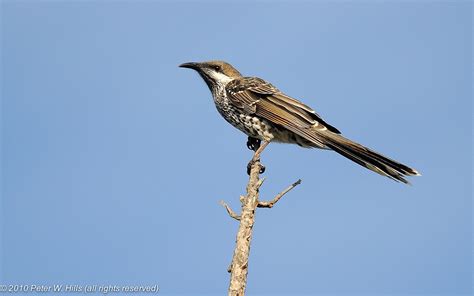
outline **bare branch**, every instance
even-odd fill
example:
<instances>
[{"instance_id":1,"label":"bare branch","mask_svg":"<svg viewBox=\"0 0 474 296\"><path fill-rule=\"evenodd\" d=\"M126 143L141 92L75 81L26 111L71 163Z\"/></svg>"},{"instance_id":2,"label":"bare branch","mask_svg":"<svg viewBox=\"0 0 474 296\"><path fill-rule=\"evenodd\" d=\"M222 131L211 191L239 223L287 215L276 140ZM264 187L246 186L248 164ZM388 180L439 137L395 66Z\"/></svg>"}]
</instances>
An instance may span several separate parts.
<instances>
[{"instance_id":1,"label":"bare branch","mask_svg":"<svg viewBox=\"0 0 474 296\"><path fill-rule=\"evenodd\" d=\"M236 215L225 202L221 201L221 203L226 209L229 215L233 218L240 221L236 239L236 244L232 260L228 268L231 275L228 293L229 296L244 296L247 281L249 253L253 226L255 222L256 207L266 207L271 208L284 195L302 182L299 180L276 196L272 201L264 202L259 202L259 190L266 178L260 178L260 174L263 173L264 167L260 162L260 155L270 142L263 142L255 152L252 159L247 166L247 172L249 175L249 179L246 190L246 195L240 196L241 208L241 215Z\"/></svg>"},{"instance_id":2,"label":"bare branch","mask_svg":"<svg viewBox=\"0 0 474 296\"><path fill-rule=\"evenodd\" d=\"M242 220L241 219L241 216L236 214L222 199L220 202L220 204L224 207L225 207L226 210L230 217L238 221Z\"/></svg>"},{"instance_id":3,"label":"bare branch","mask_svg":"<svg viewBox=\"0 0 474 296\"><path fill-rule=\"evenodd\" d=\"M255 162L259 160L260 160L260 156L262 152L263 152L270 142L264 141L263 141L260 146L254 154L252 161Z\"/></svg>"},{"instance_id":4,"label":"bare branch","mask_svg":"<svg viewBox=\"0 0 474 296\"><path fill-rule=\"evenodd\" d=\"M298 179L297 181L292 184L284 190L277 195L276 194L275 198L270 201L259 201L257 207L262 208L272 208L283 196L294 188L298 185L301 184L301 179Z\"/></svg>"}]
</instances>

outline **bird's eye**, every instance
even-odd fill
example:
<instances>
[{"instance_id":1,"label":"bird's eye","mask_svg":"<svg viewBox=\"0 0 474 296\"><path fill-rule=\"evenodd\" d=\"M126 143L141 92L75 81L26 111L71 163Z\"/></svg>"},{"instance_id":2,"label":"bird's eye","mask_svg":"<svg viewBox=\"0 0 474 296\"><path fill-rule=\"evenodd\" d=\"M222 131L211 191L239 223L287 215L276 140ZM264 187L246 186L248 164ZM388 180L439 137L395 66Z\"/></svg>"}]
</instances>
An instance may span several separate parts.
<instances>
[{"instance_id":1,"label":"bird's eye","mask_svg":"<svg viewBox=\"0 0 474 296\"><path fill-rule=\"evenodd\" d=\"M220 71L221 69L222 68L218 65L214 65L216 66L213 66L213 69L216 71Z\"/></svg>"}]
</instances>

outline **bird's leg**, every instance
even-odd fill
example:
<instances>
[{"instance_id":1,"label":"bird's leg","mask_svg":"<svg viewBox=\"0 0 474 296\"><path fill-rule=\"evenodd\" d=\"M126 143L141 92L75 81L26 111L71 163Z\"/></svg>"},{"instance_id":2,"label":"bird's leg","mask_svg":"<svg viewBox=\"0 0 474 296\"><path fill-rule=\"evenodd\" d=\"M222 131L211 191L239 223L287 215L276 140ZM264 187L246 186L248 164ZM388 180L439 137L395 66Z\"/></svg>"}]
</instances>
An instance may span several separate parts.
<instances>
[{"instance_id":1,"label":"bird's leg","mask_svg":"<svg viewBox=\"0 0 474 296\"><path fill-rule=\"evenodd\" d=\"M249 135L247 143L247 147L255 152L254 156L247 166L247 174L250 175L251 168L254 163L258 160L259 160L260 154L265 148L269 143L270 142L264 142L264 146L261 146L261 140L256 138L250 137ZM262 174L265 172L265 166L260 163L260 169L259 173ZM262 151L259 150L261 149Z\"/></svg>"},{"instance_id":2,"label":"bird's leg","mask_svg":"<svg viewBox=\"0 0 474 296\"><path fill-rule=\"evenodd\" d=\"M257 151L258 148L260 148L261 142L261 140L250 136L248 138L247 145L248 149L252 150L253 151Z\"/></svg>"}]
</instances>

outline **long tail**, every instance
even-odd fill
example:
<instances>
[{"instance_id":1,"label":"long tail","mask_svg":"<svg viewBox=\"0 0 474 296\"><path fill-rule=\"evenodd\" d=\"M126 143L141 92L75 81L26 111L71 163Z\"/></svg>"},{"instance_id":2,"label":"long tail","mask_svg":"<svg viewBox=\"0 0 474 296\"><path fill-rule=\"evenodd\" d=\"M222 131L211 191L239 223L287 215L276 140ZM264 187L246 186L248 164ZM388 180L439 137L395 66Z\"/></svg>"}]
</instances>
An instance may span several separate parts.
<instances>
[{"instance_id":1,"label":"long tail","mask_svg":"<svg viewBox=\"0 0 474 296\"><path fill-rule=\"evenodd\" d=\"M409 184L409 182L403 177L408 176L417 176L421 175L418 171L382 155L370 149L348 139L338 134L329 132L319 134L326 140L326 146L353 161L381 175L386 176L394 180Z\"/></svg>"}]
</instances>

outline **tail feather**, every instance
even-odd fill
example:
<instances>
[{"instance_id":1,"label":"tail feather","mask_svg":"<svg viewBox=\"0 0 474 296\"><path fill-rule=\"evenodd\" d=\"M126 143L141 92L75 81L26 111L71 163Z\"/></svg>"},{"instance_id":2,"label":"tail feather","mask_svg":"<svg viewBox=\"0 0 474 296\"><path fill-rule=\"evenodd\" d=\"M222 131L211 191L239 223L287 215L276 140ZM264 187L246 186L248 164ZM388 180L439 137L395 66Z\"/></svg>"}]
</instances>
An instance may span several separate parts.
<instances>
[{"instance_id":1,"label":"tail feather","mask_svg":"<svg viewBox=\"0 0 474 296\"><path fill-rule=\"evenodd\" d=\"M321 135L326 141L326 145L334 151L363 166L381 175L386 176L394 180L409 184L409 182L403 177L408 176L413 176L420 175L416 170L380 154L346 138L338 134L330 133L321 133Z\"/></svg>"}]
</instances>

